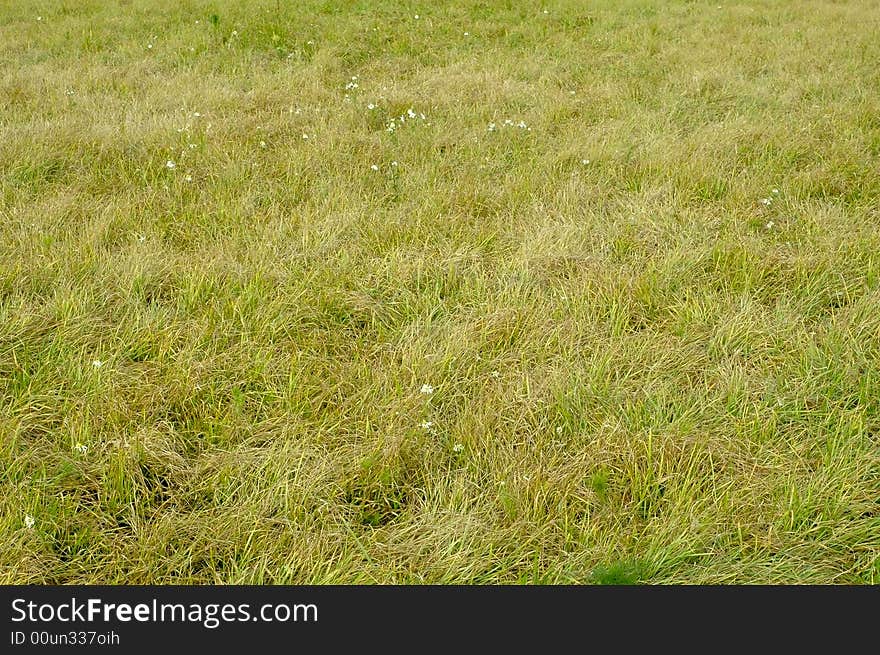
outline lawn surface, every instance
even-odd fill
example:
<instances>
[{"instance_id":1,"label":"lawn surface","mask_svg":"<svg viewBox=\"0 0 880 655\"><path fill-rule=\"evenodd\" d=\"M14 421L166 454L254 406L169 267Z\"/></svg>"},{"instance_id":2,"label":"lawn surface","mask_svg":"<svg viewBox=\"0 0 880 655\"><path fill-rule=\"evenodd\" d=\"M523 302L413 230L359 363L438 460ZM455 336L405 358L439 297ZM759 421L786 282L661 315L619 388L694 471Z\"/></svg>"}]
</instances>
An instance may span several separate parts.
<instances>
[{"instance_id":1,"label":"lawn surface","mask_svg":"<svg viewBox=\"0 0 880 655\"><path fill-rule=\"evenodd\" d=\"M880 9L875 0L618 0L525 2L24 0L0 2L0 583L877 583L880 577Z\"/></svg>"}]
</instances>

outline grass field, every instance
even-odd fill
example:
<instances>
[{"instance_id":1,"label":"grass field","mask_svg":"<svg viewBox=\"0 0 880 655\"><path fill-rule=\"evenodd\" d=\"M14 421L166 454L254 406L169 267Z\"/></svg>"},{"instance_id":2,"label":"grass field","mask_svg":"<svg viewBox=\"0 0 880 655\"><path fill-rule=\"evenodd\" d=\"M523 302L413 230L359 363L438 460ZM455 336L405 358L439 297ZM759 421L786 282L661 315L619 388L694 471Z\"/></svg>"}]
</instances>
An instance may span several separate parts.
<instances>
[{"instance_id":1,"label":"grass field","mask_svg":"<svg viewBox=\"0 0 880 655\"><path fill-rule=\"evenodd\" d=\"M0 583L880 583L880 7L875 0L629 0L417 3L380 1L20 0L0 6Z\"/></svg>"}]
</instances>

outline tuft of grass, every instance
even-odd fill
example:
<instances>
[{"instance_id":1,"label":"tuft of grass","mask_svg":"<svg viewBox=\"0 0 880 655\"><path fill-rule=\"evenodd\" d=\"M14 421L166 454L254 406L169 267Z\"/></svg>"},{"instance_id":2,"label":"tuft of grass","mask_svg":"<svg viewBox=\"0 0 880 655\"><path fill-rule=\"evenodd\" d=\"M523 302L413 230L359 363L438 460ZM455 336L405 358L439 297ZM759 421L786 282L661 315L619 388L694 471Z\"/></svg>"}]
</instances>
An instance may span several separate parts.
<instances>
[{"instance_id":1,"label":"tuft of grass","mask_svg":"<svg viewBox=\"0 0 880 655\"><path fill-rule=\"evenodd\" d=\"M502 584L877 583L880 552L880 235L880 74L880 17L872 0L709 3L557 0L553 3L450 1L414 10L390 1L215 2L21 0L0 10L0 236L0 583L455 583Z\"/></svg>"}]
</instances>

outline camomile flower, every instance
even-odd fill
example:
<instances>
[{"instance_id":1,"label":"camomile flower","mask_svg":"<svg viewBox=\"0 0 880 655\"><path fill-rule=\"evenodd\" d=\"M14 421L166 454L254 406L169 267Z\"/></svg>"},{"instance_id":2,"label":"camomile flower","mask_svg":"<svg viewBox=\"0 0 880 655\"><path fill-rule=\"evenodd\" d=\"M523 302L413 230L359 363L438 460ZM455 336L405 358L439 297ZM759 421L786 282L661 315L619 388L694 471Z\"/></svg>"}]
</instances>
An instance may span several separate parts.
<instances>
[{"instance_id":1,"label":"camomile flower","mask_svg":"<svg viewBox=\"0 0 880 655\"><path fill-rule=\"evenodd\" d=\"M769 206L771 204L772 200L771 198L764 198L760 200L761 204L765 206Z\"/></svg>"},{"instance_id":2,"label":"camomile flower","mask_svg":"<svg viewBox=\"0 0 880 655\"><path fill-rule=\"evenodd\" d=\"M176 166L175 162L171 160L167 160L165 166L169 169L174 169Z\"/></svg>"},{"instance_id":3,"label":"camomile flower","mask_svg":"<svg viewBox=\"0 0 880 655\"><path fill-rule=\"evenodd\" d=\"M500 378L500 372L496 370L493 370L490 374L491 377L494 378Z\"/></svg>"},{"instance_id":4,"label":"camomile flower","mask_svg":"<svg viewBox=\"0 0 880 655\"><path fill-rule=\"evenodd\" d=\"M99 360L93 360L92 363L93 368L97 369L102 367L104 363L103 361Z\"/></svg>"},{"instance_id":5,"label":"camomile flower","mask_svg":"<svg viewBox=\"0 0 880 655\"><path fill-rule=\"evenodd\" d=\"M771 220L766 224L766 228L769 230L773 228L774 224L774 221Z\"/></svg>"},{"instance_id":6,"label":"camomile flower","mask_svg":"<svg viewBox=\"0 0 880 655\"><path fill-rule=\"evenodd\" d=\"M456 453L460 453L464 450L464 446L460 443L456 443L453 447L454 448L452 450Z\"/></svg>"},{"instance_id":7,"label":"camomile flower","mask_svg":"<svg viewBox=\"0 0 880 655\"><path fill-rule=\"evenodd\" d=\"M377 106L373 103L369 103L367 106L368 110L374 110L376 107Z\"/></svg>"},{"instance_id":8,"label":"camomile flower","mask_svg":"<svg viewBox=\"0 0 880 655\"><path fill-rule=\"evenodd\" d=\"M586 159L582 159L581 162L582 165L588 165L590 164L590 160Z\"/></svg>"},{"instance_id":9,"label":"camomile flower","mask_svg":"<svg viewBox=\"0 0 880 655\"><path fill-rule=\"evenodd\" d=\"M24 518L24 524L26 528L31 529L34 527L35 523L35 519L32 515L26 514Z\"/></svg>"},{"instance_id":10,"label":"camomile flower","mask_svg":"<svg viewBox=\"0 0 880 655\"><path fill-rule=\"evenodd\" d=\"M431 421L425 421L420 424L421 428L426 430L430 430L433 426L433 422Z\"/></svg>"},{"instance_id":11,"label":"camomile flower","mask_svg":"<svg viewBox=\"0 0 880 655\"><path fill-rule=\"evenodd\" d=\"M422 385L420 389L420 393L428 395L433 394L434 390L433 386L427 383L426 383Z\"/></svg>"},{"instance_id":12,"label":"camomile flower","mask_svg":"<svg viewBox=\"0 0 880 655\"><path fill-rule=\"evenodd\" d=\"M370 169L373 171L378 171L379 169L378 165L374 164L370 166Z\"/></svg>"},{"instance_id":13,"label":"camomile flower","mask_svg":"<svg viewBox=\"0 0 880 655\"><path fill-rule=\"evenodd\" d=\"M85 444L79 443L78 443L74 446L74 450L81 454L86 454L88 450L88 448Z\"/></svg>"}]
</instances>

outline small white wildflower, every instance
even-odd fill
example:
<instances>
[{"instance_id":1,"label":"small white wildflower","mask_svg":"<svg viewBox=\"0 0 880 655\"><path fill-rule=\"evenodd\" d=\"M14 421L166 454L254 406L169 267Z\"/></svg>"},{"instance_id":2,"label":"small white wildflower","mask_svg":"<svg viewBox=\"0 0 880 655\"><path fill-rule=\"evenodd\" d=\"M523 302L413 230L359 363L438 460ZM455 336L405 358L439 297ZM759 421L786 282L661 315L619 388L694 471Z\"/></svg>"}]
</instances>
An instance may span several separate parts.
<instances>
[{"instance_id":1,"label":"small white wildflower","mask_svg":"<svg viewBox=\"0 0 880 655\"><path fill-rule=\"evenodd\" d=\"M307 140L309 139L309 135L305 133L302 134L302 138L303 140Z\"/></svg>"},{"instance_id":2,"label":"small white wildflower","mask_svg":"<svg viewBox=\"0 0 880 655\"><path fill-rule=\"evenodd\" d=\"M373 171L378 171L379 169L378 165L374 164L370 166L370 169Z\"/></svg>"},{"instance_id":3,"label":"small white wildflower","mask_svg":"<svg viewBox=\"0 0 880 655\"><path fill-rule=\"evenodd\" d=\"M586 159L582 159L581 162L582 165L588 165L590 164L590 160Z\"/></svg>"},{"instance_id":4,"label":"small white wildflower","mask_svg":"<svg viewBox=\"0 0 880 655\"><path fill-rule=\"evenodd\" d=\"M431 429L433 425L433 421L426 421L422 423L421 424L421 428L426 429L424 430L429 430Z\"/></svg>"},{"instance_id":5,"label":"small white wildflower","mask_svg":"<svg viewBox=\"0 0 880 655\"><path fill-rule=\"evenodd\" d=\"M66 95L71 96L75 94L75 91L71 89L68 89L65 91Z\"/></svg>"},{"instance_id":6,"label":"small white wildflower","mask_svg":"<svg viewBox=\"0 0 880 655\"><path fill-rule=\"evenodd\" d=\"M490 122L488 125L488 131L495 131L496 129L496 125L494 122Z\"/></svg>"},{"instance_id":7,"label":"small white wildflower","mask_svg":"<svg viewBox=\"0 0 880 655\"><path fill-rule=\"evenodd\" d=\"M187 174L185 177L185 181L187 182L191 182L193 178L192 177L190 174Z\"/></svg>"},{"instance_id":8,"label":"small white wildflower","mask_svg":"<svg viewBox=\"0 0 880 655\"><path fill-rule=\"evenodd\" d=\"M148 50L153 48L153 43L152 45L151 43L147 45Z\"/></svg>"},{"instance_id":9,"label":"small white wildflower","mask_svg":"<svg viewBox=\"0 0 880 655\"><path fill-rule=\"evenodd\" d=\"M139 234L137 237L138 241L142 243L145 242L146 238L147 237L143 234Z\"/></svg>"},{"instance_id":10,"label":"small white wildflower","mask_svg":"<svg viewBox=\"0 0 880 655\"><path fill-rule=\"evenodd\" d=\"M314 45L315 42L313 40L309 40L305 43L308 45Z\"/></svg>"},{"instance_id":11,"label":"small white wildflower","mask_svg":"<svg viewBox=\"0 0 880 655\"><path fill-rule=\"evenodd\" d=\"M568 93L573 96L576 95L576 91L572 90Z\"/></svg>"},{"instance_id":12,"label":"small white wildflower","mask_svg":"<svg viewBox=\"0 0 880 655\"><path fill-rule=\"evenodd\" d=\"M377 106L373 103L369 103L367 106L368 110L374 110L376 107Z\"/></svg>"},{"instance_id":13,"label":"small white wildflower","mask_svg":"<svg viewBox=\"0 0 880 655\"><path fill-rule=\"evenodd\" d=\"M514 124L512 120L510 119L505 119L504 124L506 126L511 126Z\"/></svg>"},{"instance_id":14,"label":"small white wildflower","mask_svg":"<svg viewBox=\"0 0 880 655\"><path fill-rule=\"evenodd\" d=\"M42 16L39 16L35 19L38 21L42 21Z\"/></svg>"},{"instance_id":15,"label":"small white wildflower","mask_svg":"<svg viewBox=\"0 0 880 655\"><path fill-rule=\"evenodd\" d=\"M428 395L432 394L434 391L434 387L427 383L426 383L422 385L420 389L420 393Z\"/></svg>"},{"instance_id":16,"label":"small white wildflower","mask_svg":"<svg viewBox=\"0 0 880 655\"><path fill-rule=\"evenodd\" d=\"M398 162L396 161L392 161L391 164L392 167L396 167L398 166Z\"/></svg>"},{"instance_id":17,"label":"small white wildflower","mask_svg":"<svg viewBox=\"0 0 880 655\"><path fill-rule=\"evenodd\" d=\"M34 527L35 523L35 518L27 513L24 518L24 524L26 528L30 529Z\"/></svg>"},{"instance_id":18,"label":"small white wildflower","mask_svg":"<svg viewBox=\"0 0 880 655\"><path fill-rule=\"evenodd\" d=\"M562 434L563 430L563 427L561 426L557 426L556 429L556 433L558 434Z\"/></svg>"},{"instance_id":19,"label":"small white wildflower","mask_svg":"<svg viewBox=\"0 0 880 655\"><path fill-rule=\"evenodd\" d=\"M416 21L417 20L421 17L417 14L415 16Z\"/></svg>"},{"instance_id":20,"label":"small white wildflower","mask_svg":"<svg viewBox=\"0 0 880 655\"><path fill-rule=\"evenodd\" d=\"M777 188L775 188L771 190L774 195L778 195L779 194L779 190Z\"/></svg>"},{"instance_id":21,"label":"small white wildflower","mask_svg":"<svg viewBox=\"0 0 880 655\"><path fill-rule=\"evenodd\" d=\"M74 450L81 454L86 454L88 450L88 446L84 444L80 443L78 443L74 446Z\"/></svg>"},{"instance_id":22,"label":"small white wildflower","mask_svg":"<svg viewBox=\"0 0 880 655\"><path fill-rule=\"evenodd\" d=\"M493 370L490 374L491 377L496 379L500 377L500 372L496 370Z\"/></svg>"},{"instance_id":23,"label":"small white wildflower","mask_svg":"<svg viewBox=\"0 0 880 655\"><path fill-rule=\"evenodd\" d=\"M200 112L194 112L193 115L196 118L198 118L202 116Z\"/></svg>"},{"instance_id":24,"label":"small white wildflower","mask_svg":"<svg viewBox=\"0 0 880 655\"><path fill-rule=\"evenodd\" d=\"M237 36L238 34L237 30L233 30L231 34L233 37Z\"/></svg>"},{"instance_id":25,"label":"small white wildflower","mask_svg":"<svg viewBox=\"0 0 880 655\"><path fill-rule=\"evenodd\" d=\"M261 140L259 144L261 148L266 148L267 146L266 142Z\"/></svg>"},{"instance_id":26,"label":"small white wildflower","mask_svg":"<svg viewBox=\"0 0 880 655\"><path fill-rule=\"evenodd\" d=\"M469 36L469 32L464 32L464 36L466 37Z\"/></svg>"},{"instance_id":27,"label":"small white wildflower","mask_svg":"<svg viewBox=\"0 0 880 655\"><path fill-rule=\"evenodd\" d=\"M425 114L424 113L420 113L419 116L421 120L425 120L426 118Z\"/></svg>"},{"instance_id":28,"label":"small white wildflower","mask_svg":"<svg viewBox=\"0 0 880 655\"><path fill-rule=\"evenodd\" d=\"M520 121L517 125L520 129L526 129L527 127L526 123L524 121Z\"/></svg>"},{"instance_id":29,"label":"small white wildflower","mask_svg":"<svg viewBox=\"0 0 880 655\"><path fill-rule=\"evenodd\" d=\"M415 118L417 115L412 108L409 108L406 113L411 118Z\"/></svg>"},{"instance_id":30,"label":"small white wildflower","mask_svg":"<svg viewBox=\"0 0 880 655\"><path fill-rule=\"evenodd\" d=\"M768 230L773 228L774 224L774 223L771 219L766 225L766 227Z\"/></svg>"},{"instance_id":31,"label":"small white wildflower","mask_svg":"<svg viewBox=\"0 0 880 655\"><path fill-rule=\"evenodd\" d=\"M772 200L771 198L764 198L760 201L764 206L768 206L771 204Z\"/></svg>"},{"instance_id":32,"label":"small white wildflower","mask_svg":"<svg viewBox=\"0 0 880 655\"><path fill-rule=\"evenodd\" d=\"M456 453L460 453L464 450L464 446L460 443L456 443L453 447L453 451Z\"/></svg>"},{"instance_id":33,"label":"small white wildflower","mask_svg":"<svg viewBox=\"0 0 880 655\"><path fill-rule=\"evenodd\" d=\"M545 14L549 14L549 11L546 9L544 9L543 12Z\"/></svg>"},{"instance_id":34,"label":"small white wildflower","mask_svg":"<svg viewBox=\"0 0 880 655\"><path fill-rule=\"evenodd\" d=\"M93 368L97 369L103 366L104 362L103 362L99 360L93 360L92 363Z\"/></svg>"},{"instance_id":35,"label":"small white wildflower","mask_svg":"<svg viewBox=\"0 0 880 655\"><path fill-rule=\"evenodd\" d=\"M169 169L174 169L176 166L176 164L171 160L167 160L165 166Z\"/></svg>"},{"instance_id":36,"label":"small white wildflower","mask_svg":"<svg viewBox=\"0 0 880 655\"><path fill-rule=\"evenodd\" d=\"M197 146L197 144L193 143L189 143L188 146L189 149L195 149Z\"/></svg>"}]
</instances>

